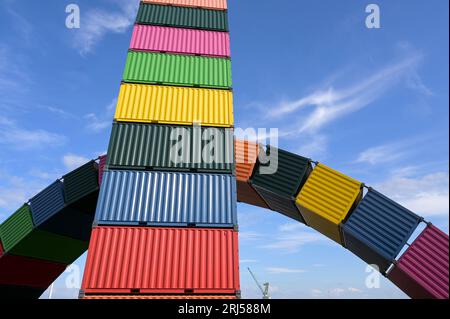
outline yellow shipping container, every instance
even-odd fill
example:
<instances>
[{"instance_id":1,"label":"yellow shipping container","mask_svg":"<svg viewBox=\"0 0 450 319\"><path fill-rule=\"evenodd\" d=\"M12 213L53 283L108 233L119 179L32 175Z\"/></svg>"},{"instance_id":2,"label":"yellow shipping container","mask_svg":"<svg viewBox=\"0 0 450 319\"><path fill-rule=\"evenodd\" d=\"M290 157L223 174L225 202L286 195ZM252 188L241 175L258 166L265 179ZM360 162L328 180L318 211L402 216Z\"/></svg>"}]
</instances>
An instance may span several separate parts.
<instances>
[{"instance_id":1,"label":"yellow shipping container","mask_svg":"<svg viewBox=\"0 0 450 319\"><path fill-rule=\"evenodd\" d=\"M343 245L343 241L340 229L340 225L346 218L351 209L361 200L363 193L363 184L322 164L318 164L313 171L298 195L296 199L296 204L307 224L338 243Z\"/></svg>"},{"instance_id":2,"label":"yellow shipping container","mask_svg":"<svg viewBox=\"0 0 450 319\"><path fill-rule=\"evenodd\" d=\"M115 116L115 120L121 122L156 123L163 124L186 125L201 124L202 126L225 127L231 127L234 125L233 106L233 96L231 91L226 90L204 89L179 87L133 84L129 84L123 83L121 87Z\"/></svg>"}]
</instances>

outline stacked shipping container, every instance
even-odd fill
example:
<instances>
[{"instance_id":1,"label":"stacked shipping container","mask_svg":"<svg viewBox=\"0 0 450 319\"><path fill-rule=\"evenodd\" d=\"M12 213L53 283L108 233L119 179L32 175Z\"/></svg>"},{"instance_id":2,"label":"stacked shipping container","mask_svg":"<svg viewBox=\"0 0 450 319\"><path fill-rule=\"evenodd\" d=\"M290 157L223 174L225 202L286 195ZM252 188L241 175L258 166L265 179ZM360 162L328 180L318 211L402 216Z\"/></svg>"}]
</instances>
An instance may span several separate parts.
<instances>
[{"instance_id":1,"label":"stacked shipping container","mask_svg":"<svg viewBox=\"0 0 450 319\"><path fill-rule=\"evenodd\" d=\"M7 298L38 298L57 277L87 249L90 238L90 228L93 222L95 210L95 200L98 196L98 168L96 162L92 161L64 176L62 180L56 181L31 199L0 225L0 296Z\"/></svg>"},{"instance_id":2,"label":"stacked shipping container","mask_svg":"<svg viewBox=\"0 0 450 319\"><path fill-rule=\"evenodd\" d=\"M234 176L233 109L229 34L225 1L188 0L180 1L157 0L141 2L133 33L121 85L100 194L82 288L80 296L88 299L109 298L169 298L196 297L213 298L217 297L236 298L239 288L238 250L236 202L236 180Z\"/></svg>"}]
</instances>

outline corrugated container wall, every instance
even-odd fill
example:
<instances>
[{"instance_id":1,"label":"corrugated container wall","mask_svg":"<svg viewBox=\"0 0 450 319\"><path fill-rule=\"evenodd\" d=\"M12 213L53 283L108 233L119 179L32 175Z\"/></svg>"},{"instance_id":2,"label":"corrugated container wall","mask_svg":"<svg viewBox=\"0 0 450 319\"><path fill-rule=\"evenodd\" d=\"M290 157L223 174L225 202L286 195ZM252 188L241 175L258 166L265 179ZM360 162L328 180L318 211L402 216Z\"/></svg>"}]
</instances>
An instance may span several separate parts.
<instances>
[{"instance_id":1,"label":"corrugated container wall","mask_svg":"<svg viewBox=\"0 0 450 319\"><path fill-rule=\"evenodd\" d=\"M187 54L222 57L230 57L230 41L229 34L225 32L210 31L189 29L161 27L157 26L139 25L135 25L134 28L130 46L131 50L168 53Z\"/></svg>"},{"instance_id":2,"label":"corrugated container wall","mask_svg":"<svg viewBox=\"0 0 450 319\"><path fill-rule=\"evenodd\" d=\"M7 255L0 259L0 285L25 286L40 288L46 288L63 273L66 268L66 265L47 261L18 256Z\"/></svg>"},{"instance_id":3,"label":"corrugated container wall","mask_svg":"<svg viewBox=\"0 0 450 319\"><path fill-rule=\"evenodd\" d=\"M395 284L412 298L417 299L449 299L449 236L430 224L401 257L396 265L388 274L388 278Z\"/></svg>"},{"instance_id":4,"label":"corrugated container wall","mask_svg":"<svg viewBox=\"0 0 450 319\"><path fill-rule=\"evenodd\" d=\"M259 187L255 185L251 185L268 205L270 210L280 213L286 216L302 223L306 223L303 217L300 213L295 203L295 200L281 196L277 194L263 188Z\"/></svg>"},{"instance_id":5,"label":"corrugated container wall","mask_svg":"<svg viewBox=\"0 0 450 319\"><path fill-rule=\"evenodd\" d=\"M369 191L349 218L342 227L345 247L369 264L378 266L381 272L385 273L405 245L420 222L421 218L407 209L371 188Z\"/></svg>"},{"instance_id":6,"label":"corrugated container wall","mask_svg":"<svg viewBox=\"0 0 450 319\"><path fill-rule=\"evenodd\" d=\"M99 161L98 176L99 185L101 185L102 181L102 179L106 164L107 160L107 155L104 155L99 157Z\"/></svg>"},{"instance_id":7,"label":"corrugated container wall","mask_svg":"<svg viewBox=\"0 0 450 319\"><path fill-rule=\"evenodd\" d=\"M292 153L281 150L271 146L267 146L266 154L270 160L267 164L263 164L259 160L254 172L251 181L252 184L270 191L284 197L294 199L300 188L304 183L308 176L311 170L311 165L310 160Z\"/></svg>"},{"instance_id":8,"label":"corrugated container wall","mask_svg":"<svg viewBox=\"0 0 450 319\"><path fill-rule=\"evenodd\" d=\"M162 26L186 28L219 31L228 31L228 23L227 12L214 10L193 8L157 5L141 3L138 13L136 21L137 24L145 24Z\"/></svg>"},{"instance_id":9,"label":"corrugated container wall","mask_svg":"<svg viewBox=\"0 0 450 319\"><path fill-rule=\"evenodd\" d=\"M231 64L229 59L208 57L167 54L130 51L128 54L123 78L124 82L151 84L158 84L182 86L188 86L208 88L217 88L228 89L232 87L231 72Z\"/></svg>"},{"instance_id":10,"label":"corrugated container wall","mask_svg":"<svg viewBox=\"0 0 450 319\"><path fill-rule=\"evenodd\" d=\"M231 230L208 229L117 227L99 227L94 229L88 255L82 289L87 294L119 294L142 293L175 294L191 293L196 294L236 294L239 288L238 233Z\"/></svg>"},{"instance_id":11,"label":"corrugated container wall","mask_svg":"<svg viewBox=\"0 0 450 319\"><path fill-rule=\"evenodd\" d=\"M236 175L237 181L238 201L263 208L268 209L268 206L260 196L249 183L249 180L252 175L258 157L259 149L259 144L246 141L236 140L235 141L235 153Z\"/></svg>"},{"instance_id":12,"label":"corrugated container wall","mask_svg":"<svg viewBox=\"0 0 450 319\"><path fill-rule=\"evenodd\" d=\"M4 222L0 226L0 238L2 242L5 253L10 250L25 237L32 232L33 228L33 222L30 209L28 205L24 205L20 208L11 216Z\"/></svg>"},{"instance_id":13,"label":"corrugated container wall","mask_svg":"<svg viewBox=\"0 0 450 319\"><path fill-rule=\"evenodd\" d=\"M225 90L203 89L180 87L132 84L122 84L119 95L115 117L115 121L160 124L191 125L197 124L202 126L225 127L231 127L234 125L233 108L233 95L231 91Z\"/></svg>"},{"instance_id":14,"label":"corrugated container wall","mask_svg":"<svg viewBox=\"0 0 450 319\"><path fill-rule=\"evenodd\" d=\"M99 187L98 178L98 165L95 161L91 161L86 164L71 172L63 177L64 183L64 191L66 203L71 204L94 192L98 191Z\"/></svg>"},{"instance_id":15,"label":"corrugated container wall","mask_svg":"<svg viewBox=\"0 0 450 319\"><path fill-rule=\"evenodd\" d=\"M53 216L58 212L64 208L65 204L63 188L64 188L62 181L57 180L38 194L31 199L29 203L33 219L34 225L38 226Z\"/></svg>"},{"instance_id":16,"label":"corrugated container wall","mask_svg":"<svg viewBox=\"0 0 450 319\"><path fill-rule=\"evenodd\" d=\"M216 172L232 174L234 165L233 129L203 128L183 127L179 126L114 123L108 153L108 168L171 170L196 170L200 172ZM172 147L182 135L183 144L181 157L175 160L179 153L172 154L177 151L177 147ZM215 148L216 153L212 155L208 152L202 152L204 146L208 144ZM215 138L208 135L213 134Z\"/></svg>"},{"instance_id":17,"label":"corrugated container wall","mask_svg":"<svg viewBox=\"0 0 450 319\"><path fill-rule=\"evenodd\" d=\"M322 164L318 164L313 170L297 197L296 203L303 217L308 225L340 244L344 244L341 234L340 225L346 218L348 214L360 200L363 194L362 189L362 183L355 180Z\"/></svg>"},{"instance_id":18,"label":"corrugated container wall","mask_svg":"<svg viewBox=\"0 0 450 319\"><path fill-rule=\"evenodd\" d=\"M236 182L234 177L230 175L196 174L126 171L106 171L105 175L104 184L101 191L96 216L96 223L101 224L124 225L183 226L212 227L233 227L237 225L236 198Z\"/></svg>"},{"instance_id":19,"label":"corrugated container wall","mask_svg":"<svg viewBox=\"0 0 450 319\"><path fill-rule=\"evenodd\" d=\"M4 252L3 245L1 241L1 236L0 239L0 256L1 258Z\"/></svg>"},{"instance_id":20,"label":"corrugated container wall","mask_svg":"<svg viewBox=\"0 0 450 319\"><path fill-rule=\"evenodd\" d=\"M265 153L269 162L262 164L260 159L255 167L251 178L250 183L267 204L271 210L276 211L296 220L304 223L304 219L299 212L295 204L295 197L301 187L310 173L311 169L311 164L309 159L281 150L272 146L268 146Z\"/></svg>"},{"instance_id":21,"label":"corrugated container wall","mask_svg":"<svg viewBox=\"0 0 450 319\"><path fill-rule=\"evenodd\" d=\"M141 2L148 3L158 4L165 5L184 6L191 7L199 7L212 9L225 10L227 9L227 1L225 0L144 0Z\"/></svg>"}]
</instances>

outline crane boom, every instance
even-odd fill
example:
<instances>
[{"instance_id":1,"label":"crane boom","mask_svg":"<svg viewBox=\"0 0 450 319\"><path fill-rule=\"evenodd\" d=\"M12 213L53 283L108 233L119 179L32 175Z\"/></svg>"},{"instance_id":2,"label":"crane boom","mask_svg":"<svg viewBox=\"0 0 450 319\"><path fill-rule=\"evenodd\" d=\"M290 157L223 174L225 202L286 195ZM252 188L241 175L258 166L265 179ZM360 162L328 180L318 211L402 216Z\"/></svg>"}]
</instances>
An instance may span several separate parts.
<instances>
[{"instance_id":1,"label":"crane boom","mask_svg":"<svg viewBox=\"0 0 450 319\"><path fill-rule=\"evenodd\" d=\"M256 277L253 273L249 267L248 266L248 270L258 287L261 291L263 295L263 299L270 299L269 290L269 283L264 283L262 287L260 283L259 283ZM264 289L263 287L264 285Z\"/></svg>"}]
</instances>

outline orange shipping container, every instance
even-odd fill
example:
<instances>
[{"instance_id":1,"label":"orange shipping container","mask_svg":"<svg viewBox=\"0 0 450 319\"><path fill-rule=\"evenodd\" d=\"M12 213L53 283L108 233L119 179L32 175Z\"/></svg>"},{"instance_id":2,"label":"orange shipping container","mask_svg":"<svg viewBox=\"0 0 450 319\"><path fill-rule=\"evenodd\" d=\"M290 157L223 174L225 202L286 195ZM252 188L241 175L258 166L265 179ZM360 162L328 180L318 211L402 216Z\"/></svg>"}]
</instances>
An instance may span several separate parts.
<instances>
[{"instance_id":1,"label":"orange shipping container","mask_svg":"<svg viewBox=\"0 0 450 319\"><path fill-rule=\"evenodd\" d=\"M227 8L227 1L225 0L144 0L141 2L146 3L165 5L183 6L190 7L197 7L211 9L222 10L226 10Z\"/></svg>"},{"instance_id":2,"label":"orange shipping container","mask_svg":"<svg viewBox=\"0 0 450 319\"><path fill-rule=\"evenodd\" d=\"M235 152L236 172L237 186L238 202L241 202L268 209L267 205L257 192L252 187L249 182L256 164L257 159L258 157L259 147L257 143L256 143L235 139Z\"/></svg>"},{"instance_id":3,"label":"orange shipping container","mask_svg":"<svg viewBox=\"0 0 450 319\"><path fill-rule=\"evenodd\" d=\"M115 294L119 295L130 294L196 294L200 295L211 294L225 294L236 295L239 289L238 233L232 230L213 229L124 227L98 227L93 230L82 287L82 293L89 294Z\"/></svg>"}]
</instances>

